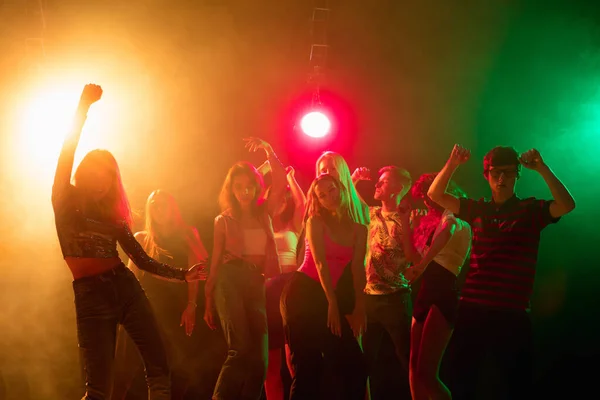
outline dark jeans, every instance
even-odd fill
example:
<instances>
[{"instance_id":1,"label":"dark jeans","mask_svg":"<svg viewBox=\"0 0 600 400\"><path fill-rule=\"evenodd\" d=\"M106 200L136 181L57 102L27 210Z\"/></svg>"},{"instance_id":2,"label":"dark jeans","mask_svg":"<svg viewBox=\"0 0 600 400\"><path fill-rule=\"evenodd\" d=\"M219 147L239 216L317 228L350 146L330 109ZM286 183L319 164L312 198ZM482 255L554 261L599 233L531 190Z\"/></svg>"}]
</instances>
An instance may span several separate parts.
<instances>
[{"instance_id":1,"label":"dark jeans","mask_svg":"<svg viewBox=\"0 0 600 400\"><path fill-rule=\"evenodd\" d=\"M444 370L449 387L455 400L483 399L488 400L501 399L514 400L531 398L533 374L533 352L531 320L528 312L516 310L499 310L465 302L460 302L456 326L448 350Z\"/></svg>"},{"instance_id":2,"label":"dark jeans","mask_svg":"<svg viewBox=\"0 0 600 400\"><path fill-rule=\"evenodd\" d=\"M392 398L410 398L410 391L408 378L410 347L410 334L412 311L411 293L409 289L391 294L383 295L365 295L365 303L367 315L367 329L363 338L363 347L369 369L370 385L372 400ZM390 353L389 349L393 351L400 365L400 369L393 369L381 360ZM390 343L394 345L392 349L383 348L383 344ZM387 335L391 340L385 340Z\"/></svg>"},{"instance_id":3,"label":"dark jeans","mask_svg":"<svg viewBox=\"0 0 600 400\"><path fill-rule=\"evenodd\" d=\"M84 399L102 400L110 398L116 341L117 325L121 323L137 347L145 366L147 382L150 400L171 399L169 369L166 355L157 324L149 303L137 279L131 271L122 264L104 274L78 279L73 282L79 345L83 360L86 379L86 394Z\"/></svg>"},{"instance_id":4,"label":"dark jeans","mask_svg":"<svg viewBox=\"0 0 600 400\"><path fill-rule=\"evenodd\" d=\"M262 387L266 374L268 355L268 342L264 277L258 272L240 263L240 265L228 264L221 265L218 274L215 290L215 303L228 347L227 358L222 367L214 392L213 399L221 400L238 399L258 399L261 394Z\"/></svg>"},{"instance_id":5,"label":"dark jeans","mask_svg":"<svg viewBox=\"0 0 600 400\"><path fill-rule=\"evenodd\" d=\"M341 312L342 337L334 336L327 326L328 312L328 302L320 283L310 278L302 272L295 272L284 289L281 302L281 310L284 322L284 328L291 353L291 361L295 374L291 386L290 400L307 399L314 400L320 398L321 384L328 385L332 382L322 382L323 368L326 362L331 362L342 381L338 388L343 400L365 400L367 372L363 354L357 341L354 337L348 322Z\"/></svg>"}]
</instances>

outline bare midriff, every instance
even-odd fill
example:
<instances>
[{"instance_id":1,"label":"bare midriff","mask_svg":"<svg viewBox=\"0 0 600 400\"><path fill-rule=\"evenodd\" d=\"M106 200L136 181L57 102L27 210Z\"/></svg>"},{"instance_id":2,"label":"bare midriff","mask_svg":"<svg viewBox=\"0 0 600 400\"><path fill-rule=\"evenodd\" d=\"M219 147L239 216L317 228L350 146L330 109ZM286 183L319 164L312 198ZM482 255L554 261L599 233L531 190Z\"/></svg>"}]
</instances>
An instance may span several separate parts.
<instances>
[{"instance_id":1,"label":"bare midriff","mask_svg":"<svg viewBox=\"0 0 600 400\"><path fill-rule=\"evenodd\" d=\"M73 279L76 280L84 277L88 277L98 275L108 271L118 266L122 262L119 257L105 258L89 258L69 257L65 257L66 262L73 275Z\"/></svg>"}]
</instances>

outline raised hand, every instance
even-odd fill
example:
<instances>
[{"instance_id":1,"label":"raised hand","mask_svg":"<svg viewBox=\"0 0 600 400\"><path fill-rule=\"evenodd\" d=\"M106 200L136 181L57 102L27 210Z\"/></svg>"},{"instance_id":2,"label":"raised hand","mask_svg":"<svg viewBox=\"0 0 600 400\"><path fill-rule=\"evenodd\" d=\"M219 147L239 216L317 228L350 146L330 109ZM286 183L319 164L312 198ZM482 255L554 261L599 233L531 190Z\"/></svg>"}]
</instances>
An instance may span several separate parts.
<instances>
[{"instance_id":1,"label":"raised hand","mask_svg":"<svg viewBox=\"0 0 600 400\"><path fill-rule=\"evenodd\" d=\"M285 168L286 173L289 179L295 176L295 169L291 166L289 166Z\"/></svg>"},{"instance_id":2,"label":"raised hand","mask_svg":"<svg viewBox=\"0 0 600 400\"><path fill-rule=\"evenodd\" d=\"M520 154L519 161L525 168L533 170L538 170L545 165L543 160L538 150L532 149Z\"/></svg>"},{"instance_id":3,"label":"raised hand","mask_svg":"<svg viewBox=\"0 0 600 400\"><path fill-rule=\"evenodd\" d=\"M470 158L471 154L470 150L467 149L458 144L455 144L451 153L450 157L448 161L451 165L457 166L461 165L467 162Z\"/></svg>"},{"instance_id":4,"label":"raised hand","mask_svg":"<svg viewBox=\"0 0 600 400\"><path fill-rule=\"evenodd\" d=\"M103 93L102 88L98 85L90 84L85 85L80 98L79 105L81 107L88 108L94 103L98 101L101 97Z\"/></svg>"},{"instance_id":5,"label":"raised hand","mask_svg":"<svg viewBox=\"0 0 600 400\"><path fill-rule=\"evenodd\" d=\"M360 167L355 169L355 170L352 174L352 181L355 183L365 180L371 180L371 174L370 169L369 169L365 167Z\"/></svg>"},{"instance_id":6,"label":"raised hand","mask_svg":"<svg viewBox=\"0 0 600 400\"><path fill-rule=\"evenodd\" d=\"M268 157L273 151L272 146L267 142L259 138L253 137L247 137L249 138L245 138L242 140L246 141L245 147L250 151L255 152L260 149L264 150L266 153Z\"/></svg>"}]
</instances>

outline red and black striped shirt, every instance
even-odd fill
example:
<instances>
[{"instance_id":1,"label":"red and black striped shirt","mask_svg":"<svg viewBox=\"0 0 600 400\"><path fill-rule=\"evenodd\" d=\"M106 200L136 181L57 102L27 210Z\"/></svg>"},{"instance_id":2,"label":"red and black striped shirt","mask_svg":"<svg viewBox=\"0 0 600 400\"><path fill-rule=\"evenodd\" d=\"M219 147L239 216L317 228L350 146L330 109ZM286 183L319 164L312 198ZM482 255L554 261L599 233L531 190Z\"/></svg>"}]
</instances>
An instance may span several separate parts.
<instances>
[{"instance_id":1,"label":"red and black striped shirt","mask_svg":"<svg viewBox=\"0 0 600 400\"><path fill-rule=\"evenodd\" d=\"M541 200L533 198L520 199L516 195L498 207L493 201L466 199L460 199L460 212L457 217L471 224L473 235L470 262L470 267L462 291L461 300L495 308L529 310L535 275L541 231L549 224L557 222L559 218L552 218L549 209L551 201Z\"/></svg>"}]
</instances>

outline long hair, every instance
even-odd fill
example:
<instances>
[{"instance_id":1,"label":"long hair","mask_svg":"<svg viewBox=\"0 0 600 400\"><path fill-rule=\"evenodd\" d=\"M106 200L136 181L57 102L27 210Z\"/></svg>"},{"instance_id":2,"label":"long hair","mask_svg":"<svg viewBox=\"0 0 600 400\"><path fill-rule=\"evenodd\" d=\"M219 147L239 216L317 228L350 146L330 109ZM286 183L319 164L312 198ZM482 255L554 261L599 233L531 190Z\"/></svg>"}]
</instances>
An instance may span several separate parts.
<instances>
[{"instance_id":1,"label":"long hair","mask_svg":"<svg viewBox=\"0 0 600 400\"><path fill-rule=\"evenodd\" d=\"M169 209L170 221L166 222L173 228L172 234L183 238L188 246L188 251L192 254L196 260L201 260L205 255L201 244L195 230L185 223L178 205L174 197L170 194L161 190L155 190L148 196L145 206L145 219L144 230L146 234L144 240L143 246L150 257L157 258L166 252L157 243L157 238L162 236L160 231L160 227L156 222L152 216L152 208L154 204L153 200L157 201L160 197L165 200Z\"/></svg>"},{"instance_id":2,"label":"long hair","mask_svg":"<svg viewBox=\"0 0 600 400\"><path fill-rule=\"evenodd\" d=\"M348 196L348 192L340 181L331 175L329 174L321 174L312 182L307 193L307 202L305 214L305 221L310 217L317 216L322 216L326 213L330 213L321 205L316 193L316 187L318 183L327 180L329 180L333 182L339 190L340 200L340 205L338 211L339 215L343 218L347 218L354 220L351 214L350 205L350 200Z\"/></svg>"},{"instance_id":3,"label":"long hair","mask_svg":"<svg viewBox=\"0 0 600 400\"><path fill-rule=\"evenodd\" d=\"M293 219L296 205L290 188L291 187L287 186L283 194L283 201L285 202L285 206L283 210L279 215L273 218L278 218L282 224L287 226ZM272 185L265 190L265 194L264 198L268 200L272 187Z\"/></svg>"},{"instance_id":4,"label":"long hair","mask_svg":"<svg viewBox=\"0 0 600 400\"><path fill-rule=\"evenodd\" d=\"M420 221L418 226L414 229L413 238L415 245L417 249L424 249L431 236L436 230L442 215L443 209L432 201L426 194L438 173L427 173L420 176L411 189L411 195L413 199L418 199L423 200L429 211ZM453 181L451 180L448 185L446 192L460 198L467 197L466 193Z\"/></svg>"},{"instance_id":5,"label":"long hair","mask_svg":"<svg viewBox=\"0 0 600 400\"><path fill-rule=\"evenodd\" d=\"M131 229L132 223L132 214L128 198L124 189L118 165L116 160L112 154L108 150L95 149L86 154L76 170L74 177L75 186L88 178L88 173L93 170L102 169L107 171L112 177L112 183L105 197L97 202L98 210L103 218L116 222L124 220ZM89 199L83 199L85 205L91 204Z\"/></svg>"},{"instance_id":6,"label":"long hair","mask_svg":"<svg viewBox=\"0 0 600 400\"><path fill-rule=\"evenodd\" d=\"M263 199L262 193L264 189L264 185L263 178L253 165L247 162L240 161L235 164L229 169L221 190L219 197L219 204L222 212L230 209L234 214L238 214L240 211L240 206L232 190L233 180L237 177L245 175L252 179L256 190L255 196L253 202L257 207Z\"/></svg>"},{"instance_id":7,"label":"long hair","mask_svg":"<svg viewBox=\"0 0 600 400\"><path fill-rule=\"evenodd\" d=\"M339 180L349 201L349 208L352 219L356 222L361 224L368 225L370 220L368 208L361 200L352 181L351 173L347 163L341 155L335 152L327 151L322 154L318 159L316 163L316 176L320 176L319 165L323 160L331 159L339 175Z\"/></svg>"}]
</instances>

